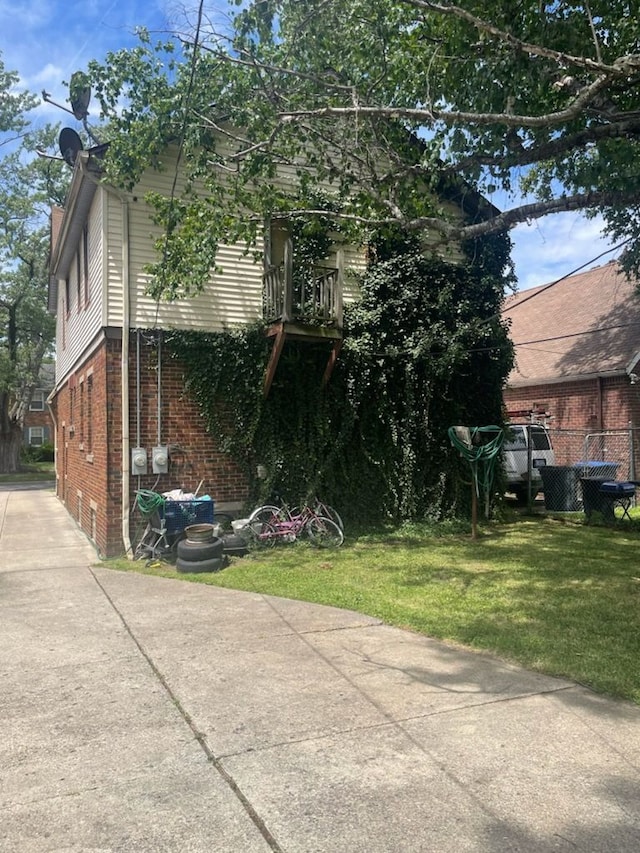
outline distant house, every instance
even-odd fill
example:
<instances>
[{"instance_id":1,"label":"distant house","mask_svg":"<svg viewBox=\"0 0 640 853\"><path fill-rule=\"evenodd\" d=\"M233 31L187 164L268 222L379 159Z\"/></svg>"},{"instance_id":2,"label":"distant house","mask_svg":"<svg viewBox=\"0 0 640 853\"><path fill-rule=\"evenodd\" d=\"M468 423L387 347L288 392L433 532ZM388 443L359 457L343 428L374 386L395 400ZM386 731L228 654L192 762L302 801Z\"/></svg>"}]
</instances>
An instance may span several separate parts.
<instances>
[{"instance_id":1,"label":"distant house","mask_svg":"<svg viewBox=\"0 0 640 853\"><path fill-rule=\"evenodd\" d=\"M25 415L23 431L23 444L27 447L40 447L46 444L54 444L54 424L47 403L47 399L55 385L55 365L51 363L44 363L41 368L37 385L33 393L29 407Z\"/></svg>"},{"instance_id":2,"label":"distant house","mask_svg":"<svg viewBox=\"0 0 640 853\"><path fill-rule=\"evenodd\" d=\"M640 298L636 293L637 282L626 277L615 261L575 275L513 295L506 300L503 315L510 325L510 334L515 346L516 364L509 377L504 395L505 405L513 420L520 419L528 412L534 410L548 413L552 429L582 435L640 428ZM578 446L573 454L579 458L581 452Z\"/></svg>"}]
</instances>

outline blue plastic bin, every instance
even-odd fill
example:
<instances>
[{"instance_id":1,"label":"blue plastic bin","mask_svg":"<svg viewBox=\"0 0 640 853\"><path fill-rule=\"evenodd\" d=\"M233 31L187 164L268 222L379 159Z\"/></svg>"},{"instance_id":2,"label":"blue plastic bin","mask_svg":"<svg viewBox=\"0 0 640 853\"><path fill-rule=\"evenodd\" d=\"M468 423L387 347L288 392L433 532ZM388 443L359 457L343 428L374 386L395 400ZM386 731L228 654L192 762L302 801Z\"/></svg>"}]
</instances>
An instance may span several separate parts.
<instances>
[{"instance_id":1,"label":"blue plastic bin","mask_svg":"<svg viewBox=\"0 0 640 853\"><path fill-rule=\"evenodd\" d=\"M574 468L578 469L580 479L587 478L605 480L615 480L617 476L617 471L621 464L610 461L604 461L586 460L574 463Z\"/></svg>"},{"instance_id":2,"label":"blue plastic bin","mask_svg":"<svg viewBox=\"0 0 640 853\"><path fill-rule=\"evenodd\" d=\"M164 516L167 533L172 534L181 532L188 526L201 523L213 523L214 511L214 500L177 501L166 501L164 505Z\"/></svg>"}]
</instances>

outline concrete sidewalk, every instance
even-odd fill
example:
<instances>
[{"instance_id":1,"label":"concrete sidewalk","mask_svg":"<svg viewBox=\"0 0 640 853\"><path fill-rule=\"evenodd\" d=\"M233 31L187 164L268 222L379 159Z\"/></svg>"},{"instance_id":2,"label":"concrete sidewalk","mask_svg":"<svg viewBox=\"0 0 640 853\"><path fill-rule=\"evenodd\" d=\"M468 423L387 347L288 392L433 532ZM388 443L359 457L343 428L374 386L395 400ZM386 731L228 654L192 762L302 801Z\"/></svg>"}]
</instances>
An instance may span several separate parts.
<instances>
[{"instance_id":1,"label":"concrete sidewalk","mask_svg":"<svg viewBox=\"0 0 640 853\"><path fill-rule=\"evenodd\" d=\"M544 677L388 626L358 614L303 603L98 568L96 555L50 490L0 490L0 848L4 853L46 851L160 851L334 853L505 851L635 853L640 849L640 707L603 698L566 681Z\"/></svg>"}]
</instances>

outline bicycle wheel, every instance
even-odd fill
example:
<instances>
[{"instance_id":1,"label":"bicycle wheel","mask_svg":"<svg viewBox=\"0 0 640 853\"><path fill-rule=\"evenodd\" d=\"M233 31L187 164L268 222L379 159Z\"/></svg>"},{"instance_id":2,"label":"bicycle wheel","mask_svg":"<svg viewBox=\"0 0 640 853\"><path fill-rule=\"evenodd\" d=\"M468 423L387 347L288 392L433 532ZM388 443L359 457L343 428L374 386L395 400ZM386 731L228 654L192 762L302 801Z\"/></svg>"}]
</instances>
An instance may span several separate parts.
<instances>
[{"instance_id":1,"label":"bicycle wheel","mask_svg":"<svg viewBox=\"0 0 640 853\"><path fill-rule=\"evenodd\" d=\"M248 546L252 548L273 547L278 537L278 534L275 526L267 521L262 521L258 519L254 519L248 523L246 528L249 532L249 539Z\"/></svg>"},{"instance_id":2,"label":"bicycle wheel","mask_svg":"<svg viewBox=\"0 0 640 853\"><path fill-rule=\"evenodd\" d=\"M317 509L322 516L328 518L336 524L344 532L344 525L340 515L333 507L322 502L319 502Z\"/></svg>"},{"instance_id":3,"label":"bicycle wheel","mask_svg":"<svg viewBox=\"0 0 640 853\"><path fill-rule=\"evenodd\" d=\"M305 528L311 542L318 547L338 547L344 542L344 535L342 529L332 520L319 515L310 519L307 523Z\"/></svg>"},{"instance_id":4,"label":"bicycle wheel","mask_svg":"<svg viewBox=\"0 0 640 853\"><path fill-rule=\"evenodd\" d=\"M264 505L253 510L248 519L249 524L255 521L263 521L269 524L273 525L282 520L289 520L289 516L287 511L281 507L278 507L274 505Z\"/></svg>"}]
</instances>

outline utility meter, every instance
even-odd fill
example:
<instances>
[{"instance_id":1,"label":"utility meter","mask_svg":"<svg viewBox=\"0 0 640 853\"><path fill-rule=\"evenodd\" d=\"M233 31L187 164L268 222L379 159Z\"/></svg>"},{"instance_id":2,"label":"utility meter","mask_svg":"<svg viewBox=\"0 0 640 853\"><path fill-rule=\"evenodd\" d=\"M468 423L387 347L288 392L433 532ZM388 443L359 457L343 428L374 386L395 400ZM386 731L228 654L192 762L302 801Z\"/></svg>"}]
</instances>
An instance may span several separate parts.
<instances>
[{"instance_id":1,"label":"utility meter","mask_svg":"<svg viewBox=\"0 0 640 853\"><path fill-rule=\"evenodd\" d=\"M145 449L140 447L132 448L131 455L131 473L134 475L145 475L147 472L147 454Z\"/></svg>"},{"instance_id":2,"label":"utility meter","mask_svg":"<svg viewBox=\"0 0 640 853\"><path fill-rule=\"evenodd\" d=\"M168 473L169 454L167 446L160 446L152 448L152 467L153 473L160 474L164 474Z\"/></svg>"}]
</instances>

